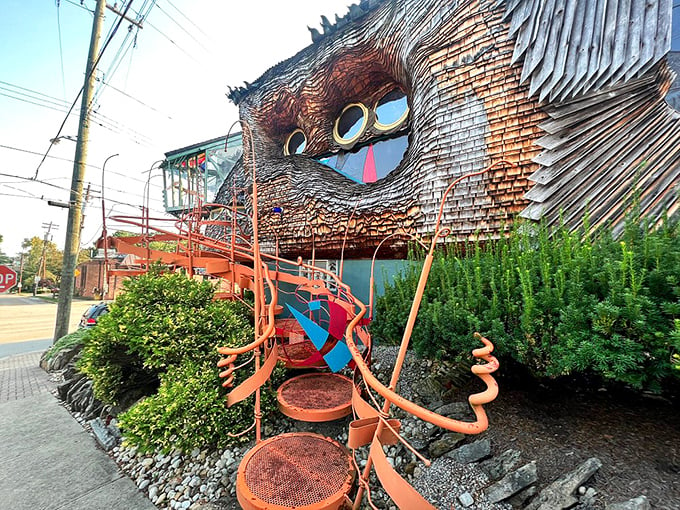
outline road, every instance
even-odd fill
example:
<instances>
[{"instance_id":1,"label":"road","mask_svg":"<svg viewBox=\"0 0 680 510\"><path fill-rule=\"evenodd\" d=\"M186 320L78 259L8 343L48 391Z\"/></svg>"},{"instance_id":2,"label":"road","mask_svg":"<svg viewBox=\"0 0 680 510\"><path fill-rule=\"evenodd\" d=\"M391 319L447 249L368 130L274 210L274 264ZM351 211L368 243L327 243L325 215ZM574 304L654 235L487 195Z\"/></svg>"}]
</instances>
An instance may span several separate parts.
<instances>
[{"instance_id":1,"label":"road","mask_svg":"<svg viewBox=\"0 0 680 510\"><path fill-rule=\"evenodd\" d=\"M45 349L51 344L55 325L57 304L48 302L42 299L29 296L13 294L0 294L0 357L19 353ZM93 301L73 301L69 326L69 332L74 331L84 311Z\"/></svg>"}]
</instances>

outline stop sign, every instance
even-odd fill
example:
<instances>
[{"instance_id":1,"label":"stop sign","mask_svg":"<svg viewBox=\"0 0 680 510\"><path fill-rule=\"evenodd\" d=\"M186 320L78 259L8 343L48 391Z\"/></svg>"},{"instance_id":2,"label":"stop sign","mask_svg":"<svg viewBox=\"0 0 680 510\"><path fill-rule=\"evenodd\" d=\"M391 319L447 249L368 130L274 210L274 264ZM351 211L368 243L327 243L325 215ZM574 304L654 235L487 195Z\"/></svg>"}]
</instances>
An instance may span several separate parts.
<instances>
[{"instance_id":1,"label":"stop sign","mask_svg":"<svg viewBox=\"0 0 680 510\"><path fill-rule=\"evenodd\" d=\"M11 289L17 282L17 275L15 271L9 267L0 264L0 293L3 293Z\"/></svg>"}]
</instances>

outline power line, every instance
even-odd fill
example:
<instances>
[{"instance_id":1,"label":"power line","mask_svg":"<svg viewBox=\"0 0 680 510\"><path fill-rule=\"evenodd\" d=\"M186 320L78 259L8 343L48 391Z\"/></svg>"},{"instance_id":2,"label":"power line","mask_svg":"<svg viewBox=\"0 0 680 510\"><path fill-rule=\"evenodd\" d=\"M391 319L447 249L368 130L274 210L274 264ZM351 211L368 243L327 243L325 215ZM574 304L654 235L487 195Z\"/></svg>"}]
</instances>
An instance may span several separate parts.
<instances>
[{"instance_id":1,"label":"power line","mask_svg":"<svg viewBox=\"0 0 680 510\"><path fill-rule=\"evenodd\" d=\"M57 189L62 191L71 192L71 189L66 187L57 185L43 181L22 176L4 173L0 172L0 176L16 178L24 181L28 181L45 185L49 187ZM106 198L107 201L110 201L121 205L125 205L136 208L142 206L142 204L134 204L127 202L122 201L109 198ZM153 209L154 212L161 213L165 213L165 211L161 211L157 209ZM129 194L129 193L123 191L117 190L112 190L119 192ZM142 198L146 198L140 195L134 195ZM19 196L25 198L31 198L24 196ZM24 190L20 190L26 193L29 193Z\"/></svg>"},{"instance_id":2,"label":"power line","mask_svg":"<svg viewBox=\"0 0 680 510\"><path fill-rule=\"evenodd\" d=\"M65 0L66 2L82 9L88 12L92 15L95 13L93 12L95 11L91 10L82 4L81 3L77 3L71 0Z\"/></svg>"},{"instance_id":3,"label":"power line","mask_svg":"<svg viewBox=\"0 0 680 510\"><path fill-rule=\"evenodd\" d=\"M0 144L0 148L3 148L16 151L30 154L34 155L43 156L43 153L33 151L16 147L4 145ZM47 155L48 158L60 160L72 163L74 163L74 160L66 158L55 156ZM86 163L86 166L99 169L101 170L101 167L94 165ZM0 174L1 175L7 175L5 174Z\"/></svg>"},{"instance_id":4,"label":"power line","mask_svg":"<svg viewBox=\"0 0 680 510\"><path fill-rule=\"evenodd\" d=\"M156 146L156 142L150 138L135 130L126 126L107 116L96 111L89 112L91 122L112 132L125 135L133 142L146 147L152 147ZM36 101L42 101L59 106L58 103L45 99L37 98L18 91L14 91L1 87L0 89L8 91L14 94L19 94L34 100L33 101L20 97L16 97L0 91L0 95L22 102L56 111L62 113L66 112L65 106L57 107L35 102ZM79 112L80 108L69 112L69 114ZM134 138L138 136L139 140Z\"/></svg>"},{"instance_id":5,"label":"power line","mask_svg":"<svg viewBox=\"0 0 680 510\"><path fill-rule=\"evenodd\" d=\"M136 48L137 36L141 25L144 21L155 4L156 0L154 0L149 5L149 0L145 0L142 6L136 14L136 19L137 25L130 24L124 40L120 45L107 70L103 74L107 81L111 81L123 60L129 51ZM104 88L104 81L101 80L102 86L97 87L92 103L96 103L103 92Z\"/></svg>"},{"instance_id":6,"label":"power line","mask_svg":"<svg viewBox=\"0 0 680 510\"><path fill-rule=\"evenodd\" d=\"M119 89L107 82L102 79L100 79L103 85L110 88L119 93L130 99L151 110L161 115L166 116L169 120L173 120L172 117L147 104L124 91Z\"/></svg>"},{"instance_id":7,"label":"power line","mask_svg":"<svg viewBox=\"0 0 680 510\"><path fill-rule=\"evenodd\" d=\"M91 69L92 69L88 75L85 81L89 80L92 72L96 69L97 65L113 38L124 18L121 15L110 37L106 41L94 62ZM55 137L55 139L59 137L67 121L70 114L84 90L86 84L83 84L62 123ZM50 151L53 144L50 144L44 156L36 169L34 177L36 179L41 166ZM129 2L123 16L125 15L130 6ZM86 111L86 115L90 114Z\"/></svg>"},{"instance_id":8,"label":"power line","mask_svg":"<svg viewBox=\"0 0 680 510\"><path fill-rule=\"evenodd\" d=\"M33 101L29 101L29 100L12 96L5 93L0 92L0 95L19 101L34 105L39 106L56 111L61 112L59 113L64 113L64 110L58 108L43 104L37 103Z\"/></svg>"},{"instance_id":9,"label":"power line","mask_svg":"<svg viewBox=\"0 0 680 510\"><path fill-rule=\"evenodd\" d=\"M63 53L62 40L60 18L60 0L56 0L57 14L58 35L59 45L59 49L61 68L61 73L63 90L64 98L66 95L65 77L64 68Z\"/></svg>"},{"instance_id":10,"label":"power line","mask_svg":"<svg viewBox=\"0 0 680 510\"><path fill-rule=\"evenodd\" d=\"M20 89L29 92L33 94L39 95L61 102L66 105L68 105L67 101L47 94L14 84L0 80L0 84L6 85L10 87Z\"/></svg>"},{"instance_id":11,"label":"power line","mask_svg":"<svg viewBox=\"0 0 680 510\"><path fill-rule=\"evenodd\" d=\"M212 41L212 39L203 32L201 28L188 17L177 7L169 0L166 0L168 4L172 7L186 20L195 28L208 38L208 40Z\"/></svg>"},{"instance_id":12,"label":"power line","mask_svg":"<svg viewBox=\"0 0 680 510\"><path fill-rule=\"evenodd\" d=\"M181 47L172 39L162 31L156 27L147 19L145 24L150 27L158 33L164 37L178 49L198 65L203 65L203 63L196 59L196 58Z\"/></svg>"},{"instance_id":13,"label":"power line","mask_svg":"<svg viewBox=\"0 0 680 510\"><path fill-rule=\"evenodd\" d=\"M0 148L3 148L29 154L42 156L42 153L5 145L0 145ZM134 177L111 170L107 170L107 174L111 173L146 185L147 180L138 179ZM71 159L54 156L49 156L47 157L71 163L75 162ZM34 180L29 178L16 175L0 173L0 175L29 180ZM86 164L86 166L100 170L103 169L99 166L90 164ZM150 183L150 186L156 187L162 189L162 186L154 183ZM36 180L38 182L48 184L46 178L42 180ZM53 179L67 179L67 177L61 177Z\"/></svg>"},{"instance_id":14,"label":"power line","mask_svg":"<svg viewBox=\"0 0 680 510\"><path fill-rule=\"evenodd\" d=\"M164 14L177 26L193 40L202 48L208 53L211 54L211 52L208 48L204 46L202 42L199 40L192 34L182 25L178 22L166 11L159 5L157 5L158 10L159 10Z\"/></svg>"}]
</instances>

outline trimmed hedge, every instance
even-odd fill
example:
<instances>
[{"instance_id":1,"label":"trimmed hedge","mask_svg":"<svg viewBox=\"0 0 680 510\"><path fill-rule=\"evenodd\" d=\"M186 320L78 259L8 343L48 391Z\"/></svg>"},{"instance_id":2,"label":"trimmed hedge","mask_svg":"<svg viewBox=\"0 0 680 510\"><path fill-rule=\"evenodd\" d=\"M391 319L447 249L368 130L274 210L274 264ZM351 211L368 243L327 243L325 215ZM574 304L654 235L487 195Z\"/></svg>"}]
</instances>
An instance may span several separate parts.
<instances>
[{"instance_id":1,"label":"trimmed hedge","mask_svg":"<svg viewBox=\"0 0 680 510\"><path fill-rule=\"evenodd\" d=\"M454 357L467 354L476 346L471 333L477 330L494 342L499 356L522 363L535 377L554 377L578 373L595 374L607 380L622 382L639 389L660 390L665 382L678 378L680 372L673 370L672 356L680 351L680 312L680 231L677 221L665 221L661 228L652 231L648 225L629 221L621 239L615 240L609 232L583 237L564 228L549 229L541 225L519 224L508 237L492 243L471 242L436 255L412 339L412 346L423 356ZM420 264L415 264L396 278L376 304L376 319L372 326L373 335L387 342L400 342L420 272ZM587 219L583 230L588 231Z\"/></svg>"}]
</instances>

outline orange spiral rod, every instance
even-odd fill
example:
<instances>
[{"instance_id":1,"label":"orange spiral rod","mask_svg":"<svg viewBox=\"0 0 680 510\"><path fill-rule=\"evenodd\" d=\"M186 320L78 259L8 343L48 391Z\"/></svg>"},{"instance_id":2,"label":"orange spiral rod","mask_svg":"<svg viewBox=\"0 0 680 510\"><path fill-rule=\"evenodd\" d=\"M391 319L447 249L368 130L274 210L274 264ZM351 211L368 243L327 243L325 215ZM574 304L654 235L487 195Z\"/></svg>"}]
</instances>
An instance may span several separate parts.
<instances>
[{"instance_id":1,"label":"orange spiral rod","mask_svg":"<svg viewBox=\"0 0 680 510\"><path fill-rule=\"evenodd\" d=\"M353 331L366 312L366 306L359 302L360 313L351 321L346 330L345 339L356 365L367 384L381 395L385 400L381 413L386 416L392 404L415 416L447 430L470 434L476 434L488 429L488 419L482 404L492 400L498 393L497 383L490 374L498 368L498 361L490 355L494 345L480 335L476 336L486 347L476 350L476 357L487 360L487 368L472 372L482 379L488 388L483 392L475 395L473 401L469 401L476 418L474 422L466 422L441 416L402 397L395 392L408 347L434 258L434 251L440 237L446 237L451 231L447 228L440 228L446 199L451 190L461 181L484 173L501 164L508 164L508 161L501 160L479 171L466 174L456 179L448 186L443 194L429 250L425 258L393 371L389 387L385 387L370 371L362 358L356 345L353 340ZM361 478L368 481L373 462L370 452ZM363 497L363 488L360 483L354 504L354 510L358 510ZM383 422L379 421L374 437L379 437L384 427Z\"/></svg>"},{"instance_id":2,"label":"orange spiral rod","mask_svg":"<svg viewBox=\"0 0 680 510\"><path fill-rule=\"evenodd\" d=\"M234 354L218 362L218 367L221 368L228 366L227 370L222 371L218 374L220 378L227 378L221 385L226 388L231 388L235 377L234 374L236 368L234 363L238 356Z\"/></svg>"}]
</instances>

